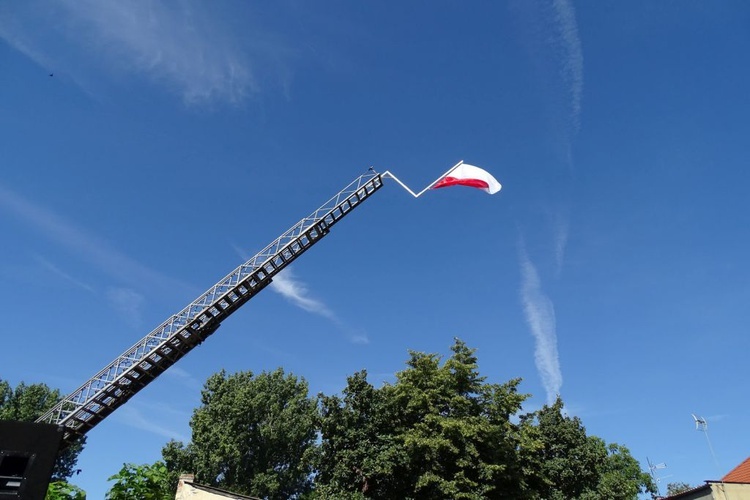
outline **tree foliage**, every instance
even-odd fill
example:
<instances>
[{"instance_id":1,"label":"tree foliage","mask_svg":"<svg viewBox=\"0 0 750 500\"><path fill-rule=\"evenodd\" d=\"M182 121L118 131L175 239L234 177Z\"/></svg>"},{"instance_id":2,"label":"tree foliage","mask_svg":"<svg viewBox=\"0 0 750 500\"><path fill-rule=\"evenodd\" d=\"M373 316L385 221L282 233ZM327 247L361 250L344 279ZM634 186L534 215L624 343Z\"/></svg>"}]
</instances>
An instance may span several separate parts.
<instances>
[{"instance_id":1,"label":"tree foliage","mask_svg":"<svg viewBox=\"0 0 750 500\"><path fill-rule=\"evenodd\" d=\"M307 383L280 370L255 376L251 373L215 374L204 385L201 404L191 419L192 443L169 442L161 451L170 473L193 472L198 482L264 498L326 498L481 499L597 499L630 500L655 489L651 479L625 447L588 435L580 419L566 415L561 399L534 412L524 414L522 406L528 395L519 392L520 378L500 384L490 383L480 374L475 351L456 338L447 360L436 354L411 352L405 369L396 375L396 382L376 388L367 379L366 370L351 375L341 395L320 395L317 402L307 395Z\"/></svg>"},{"instance_id":2,"label":"tree foliage","mask_svg":"<svg viewBox=\"0 0 750 500\"><path fill-rule=\"evenodd\" d=\"M60 400L60 394L59 390L51 389L45 384L37 384L27 385L22 381L14 390L7 381L0 381L0 420L34 421Z\"/></svg>"},{"instance_id":3,"label":"tree foliage","mask_svg":"<svg viewBox=\"0 0 750 500\"><path fill-rule=\"evenodd\" d=\"M45 384L34 384L28 385L23 382L19 383L14 390L7 381L0 380L0 420L10 420L28 422L34 422L61 399L59 390L50 388ZM67 448L58 455L52 475L53 480L62 480L70 477L74 472L78 457L85 443L85 437L80 439L75 443Z\"/></svg>"},{"instance_id":4,"label":"tree foliage","mask_svg":"<svg viewBox=\"0 0 750 500\"><path fill-rule=\"evenodd\" d=\"M696 487L684 482L675 482L667 484L667 496L678 495L676 494L683 493Z\"/></svg>"},{"instance_id":5,"label":"tree foliage","mask_svg":"<svg viewBox=\"0 0 750 500\"><path fill-rule=\"evenodd\" d=\"M86 493L78 487L65 481L54 481L49 484L47 493L44 500L86 500Z\"/></svg>"},{"instance_id":6,"label":"tree foliage","mask_svg":"<svg viewBox=\"0 0 750 500\"><path fill-rule=\"evenodd\" d=\"M360 372L349 378L342 396L322 396L321 401L321 438L315 493L321 498L441 498L464 499L496 498L531 499L636 499L639 492L653 491L650 476L642 472L626 448L587 435L580 419L564 416L562 400L533 413L519 416L527 395L518 393L519 379L502 384L489 384L479 373L475 351L456 339L450 357L443 364L439 355L411 352L406 369L398 374L395 384L376 389L366 381L366 372Z\"/></svg>"},{"instance_id":7,"label":"tree foliage","mask_svg":"<svg viewBox=\"0 0 750 500\"><path fill-rule=\"evenodd\" d=\"M107 479L115 482L106 495L106 500L166 500L174 497L175 488L172 482L172 476L164 463L159 461L153 464L136 465L131 463L125 464L119 472Z\"/></svg>"},{"instance_id":8,"label":"tree foliage","mask_svg":"<svg viewBox=\"0 0 750 500\"><path fill-rule=\"evenodd\" d=\"M210 377L205 384L202 394L202 404L195 411L191 420L192 442L187 445L173 441L163 448L163 456L170 470L177 472L192 472L200 483L219 487L243 494L282 499L293 498L309 491L312 486L312 471L311 458L316 435L316 401L308 396L308 384L304 381L280 369L255 376L249 371L228 375L223 371Z\"/></svg>"},{"instance_id":9,"label":"tree foliage","mask_svg":"<svg viewBox=\"0 0 750 500\"><path fill-rule=\"evenodd\" d=\"M525 415L522 419L528 424L534 421L536 425L529 426L528 430L538 441L537 452L526 455L526 468L535 483L534 489L544 498L550 500L607 498L614 500L636 499L639 493L655 493L655 487L649 474L642 471L639 464L630 454L629 449L617 444L607 445L601 438L587 435L580 418L565 416L562 400L558 397L554 404L545 406L537 412Z\"/></svg>"},{"instance_id":10,"label":"tree foliage","mask_svg":"<svg viewBox=\"0 0 750 500\"><path fill-rule=\"evenodd\" d=\"M338 396L322 397L321 422L322 441L318 465L317 492L321 497L432 498L476 499L483 498L520 498L524 487L515 451L522 441L518 426L512 423L511 416L518 412L527 396L517 393L519 379L503 384L489 384L479 375L474 351L457 339L451 356L443 365L438 355L411 351L407 369L399 373L395 384L376 389L366 381L366 372L361 372L350 377L342 399Z\"/></svg>"}]
</instances>

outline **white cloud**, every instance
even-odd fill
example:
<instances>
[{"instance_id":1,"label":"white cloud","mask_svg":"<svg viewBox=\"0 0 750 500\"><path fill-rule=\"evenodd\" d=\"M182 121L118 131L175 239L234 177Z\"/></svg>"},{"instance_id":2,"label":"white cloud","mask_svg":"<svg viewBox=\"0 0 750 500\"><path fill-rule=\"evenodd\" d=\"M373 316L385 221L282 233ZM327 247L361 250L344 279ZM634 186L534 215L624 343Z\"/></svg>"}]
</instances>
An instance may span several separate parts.
<instances>
[{"instance_id":1,"label":"white cloud","mask_svg":"<svg viewBox=\"0 0 750 500\"><path fill-rule=\"evenodd\" d=\"M49 271L67 281L72 284L89 292L95 292L93 287L71 276L46 259L40 256L36 256L35 258L39 263L41 265Z\"/></svg>"},{"instance_id":2,"label":"white cloud","mask_svg":"<svg viewBox=\"0 0 750 500\"><path fill-rule=\"evenodd\" d=\"M521 244L520 258L521 276L521 299L526 319L535 341L535 363L546 392L548 404L552 404L559 394L563 382L560 367L557 345L556 324L554 305L547 295L543 292L539 275L536 268L530 260L525 250Z\"/></svg>"},{"instance_id":3,"label":"white cloud","mask_svg":"<svg viewBox=\"0 0 750 500\"><path fill-rule=\"evenodd\" d=\"M562 270L569 232L569 221L568 216L560 212L557 212L553 224L553 230L555 261L555 275L559 277Z\"/></svg>"},{"instance_id":4,"label":"white cloud","mask_svg":"<svg viewBox=\"0 0 750 500\"><path fill-rule=\"evenodd\" d=\"M363 345L371 343L365 331L353 329L342 322L333 311L332 311L321 301L312 297L306 284L297 279L294 275L291 268L287 268L275 276L271 284L270 288L281 295L293 304L306 311L326 318L336 325L339 330L346 334L350 342Z\"/></svg>"},{"instance_id":5,"label":"white cloud","mask_svg":"<svg viewBox=\"0 0 750 500\"><path fill-rule=\"evenodd\" d=\"M190 417L184 412L175 410L163 404L137 404L133 400L127 404L121 407L112 415L116 420L122 424L135 428L147 431L166 438L184 442L188 442L189 438L178 431L159 423L160 420L171 422L178 422L187 421ZM142 411L139 407L143 407Z\"/></svg>"},{"instance_id":6,"label":"white cloud","mask_svg":"<svg viewBox=\"0 0 750 500\"><path fill-rule=\"evenodd\" d=\"M119 313L123 316L130 325L137 327L141 326L142 313L142 309L145 303L144 297L133 289L125 288L112 287L107 290L106 295L108 299Z\"/></svg>"},{"instance_id":7,"label":"white cloud","mask_svg":"<svg viewBox=\"0 0 750 500\"><path fill-rule=\"evenodd\" d=\"M259 42L263 35L251 19L246 19L244 36L251 35L255 43L263 48L252 53L252 47L240 47L227 22L221 22L217 6L196 0L128 2L89 0L65 0L54 3L37 0L26 0L10 8L0 10L0 37L45 68L58 68L77 83L92 79L87 73L99 74L101 69L108 69L119 80L128 75L142 75L177 92L188 103L220 101L234 103L240 102L259 89L253 71L258 65L278 60L283 48Z\"/></svg>"},{"instance_id":8,"label":"white cloud","mask_svg":"<svg viewBox=\"0 0 750 500\"><path fill-rule=\"evenodd\" d=\"M199 390L202 389L203 384L189 372L173 364L168 370L164 372L164 376L174 379L186 387L191 389L195 389Z\"/></svg>"},{"instance_id":9,"label":"white cloud","mask_svg":"<svg viewBox=\"0 0 750 500\"><path fill-rule=\"evenodd\" d=\"M195 290L192 286L166 276L143 265L118 251L103 241L49 210L26 199L0 184L0 210L4 209L17 217L31 228L42 233L45 237L68 250L74 255L88 263L92 264L108 275L135 288L147 288L159 293L164 293L177 289Z\"/></svg>"},{"instance_id":10,"label":"white cloud","mask_svg":"<svg viewBox=\"0 0 750 500\"><path fill-rule=\"evenodd\" d=\"M575 133L579 130L583 87L583 56L574 8L570 0L553 0L553 7L555 14L555 19L565 55L563 59L562 76L570 88L571 102L571 116Z\"/></svg>"},{"instance_id":11,"label":"white cloud","mask_svg":"<svg viewBox=\"0 0 750 500\"><path fill-rule=\"evenodd\" d=\"M369 337L365 334L365 333L362 332L358 333L354 333L350 334L350 339L352 343L365 345L370 343Z\"/></svg>"},{"instance_id":12,"label":"white cloud","mask_svg":"<svg viewBox=\"0 0 750 500\"><path fill-rule=\"evenodd\" d=\"M335 315L325 304L318 300L311 297L307 286L302 282L296 279L290 267L275 276L271 284L271 289L278 293L298 307L304 310L324 317L338 323L339 321Z\"/></svg>"},{"instance_id":13,"label":"white cloud","mask_svg":"<svg viewBox=\"0 0 750 500\"><path fill-rule=\"evenodd\" d=\"M292 267L287 267L274 276L269 288L283 297L294 305L306 311L328 319L342 332L347 336L349 341L355 344L369 344L370 340L366 332L360 329L354 329L344 323L326 304L312 296L306 284L295 277ZM247 253L237 246L233 245L234 249L243 260L249 260Z\"/></svg>"}]
</instances>

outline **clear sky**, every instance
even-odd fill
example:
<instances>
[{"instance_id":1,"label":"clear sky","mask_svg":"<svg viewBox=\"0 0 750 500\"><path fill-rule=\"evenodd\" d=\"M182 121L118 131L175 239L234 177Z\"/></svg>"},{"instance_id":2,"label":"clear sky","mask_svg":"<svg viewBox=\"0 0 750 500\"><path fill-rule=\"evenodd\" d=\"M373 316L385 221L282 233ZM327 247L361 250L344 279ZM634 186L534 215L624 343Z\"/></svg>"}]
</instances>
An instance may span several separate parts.
<instances>
[{"instance_id":1,"label":"clear sky","mask_svg":"<svg viewBox=\"0 0 750 500\"><path fill-rule=\"evenodd\" d=\"M447 353L455 335L477 349L481 371L493 383L520 376L532 411L561 394L570 413L581 417L589 432L628 447L646 470L646 459L667 464L661 484L716 479L749 456L747 380L750 254L747 200L750 93L750 7L745 1L617 1L523 0L488 2L198 2L29 1L0 3L0 301L2 314L0 376L13 384L43 382L69 393L119 354L370 167L391 171L417 191L461 159L491 171L505 187L495 196L462 186L431 192L416 200L392 181L348 217L269 288L229 319L212 337L92 431L73 482L100 499L123 462L151 463L169 438L190 439L189 419L204 380L216 371L285 369L309 380L312 393L340 391L348 375L365 368L376 385L392 380L412 350ZM691 412L706 417L718 468L704 436L694 429Z\"/></svg>"}]
</instances>

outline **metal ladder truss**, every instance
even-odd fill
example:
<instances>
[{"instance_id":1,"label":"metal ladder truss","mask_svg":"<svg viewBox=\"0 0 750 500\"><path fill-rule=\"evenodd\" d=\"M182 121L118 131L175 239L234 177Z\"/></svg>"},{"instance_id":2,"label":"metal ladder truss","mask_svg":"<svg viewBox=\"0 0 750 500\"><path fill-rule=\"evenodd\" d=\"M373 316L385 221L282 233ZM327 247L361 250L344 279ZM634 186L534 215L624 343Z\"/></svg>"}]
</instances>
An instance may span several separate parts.
<instances>
[{"instance_id":1,"label":"metal ladder truss","mask_svg":"<svg viewBox=\"0 0 750 500\"><path fill-rule=\"evenodd\" d=\"M59 402L36 422L57 424L64 427L63 446L69 445L87 432L213 333L227 317L269 284L273 277L328 233L331 227L371 195L383 186L381 175L371 170L356 179L313 213L293 226L265 248L241 265L178 313L172 316L108 365L84 384Z\"/></svg>"}]
</instances>

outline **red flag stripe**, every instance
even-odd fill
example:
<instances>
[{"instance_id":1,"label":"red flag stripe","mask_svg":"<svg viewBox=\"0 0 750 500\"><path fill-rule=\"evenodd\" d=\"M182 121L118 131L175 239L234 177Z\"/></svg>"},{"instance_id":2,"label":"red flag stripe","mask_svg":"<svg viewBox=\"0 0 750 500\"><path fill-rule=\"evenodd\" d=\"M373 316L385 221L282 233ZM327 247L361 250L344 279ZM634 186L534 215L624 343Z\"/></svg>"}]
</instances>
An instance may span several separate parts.
<instances>
[{"instance_id":1,"label":"red flag stripe","mask_svg":"<svg viewBox=\"0 0 750 500\"><path fill-rule=\"evenodd\" d=\"M447 176L442 179L433 186L433 189L435 189L452 186L459 185L467 186L476 188L485 189L489 189L489 184L485 181L477 179L467 178L458 178Z\"/></svg>"}]
</instances>

